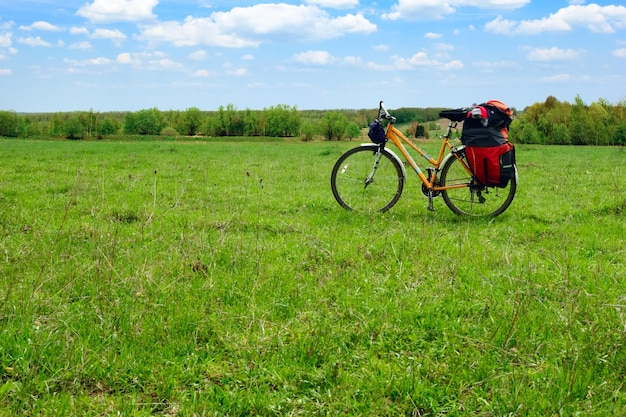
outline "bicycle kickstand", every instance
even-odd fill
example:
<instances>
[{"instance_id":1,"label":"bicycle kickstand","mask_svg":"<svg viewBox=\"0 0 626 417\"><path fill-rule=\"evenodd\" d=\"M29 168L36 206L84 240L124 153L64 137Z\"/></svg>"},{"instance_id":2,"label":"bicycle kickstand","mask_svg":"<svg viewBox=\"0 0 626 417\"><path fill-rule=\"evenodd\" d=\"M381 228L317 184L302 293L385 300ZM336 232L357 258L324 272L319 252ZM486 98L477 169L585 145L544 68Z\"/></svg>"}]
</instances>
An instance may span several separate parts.
<instances>
[{"instance_id":1,"label":"bicycle kickstand","mask_svg":"<svg viewBox=\"0 0 626 417\"><path fill-rule=\"evenodd\" d=\"M435 211L433 203L433 193L432 189L429 189L428 192L428 198L429 204L427 208L430 211Z\"/></svg>"},{"instance_id":2,"label":"bicycle kickstand","mask_svg":"<svg viewBox=\"0 0 626 417\"><path fill-rule=\"evenodd\" d=\"M429 203L428 207L426 208L430 211L435 211L433 203L434 195L433 196L434 193L432 187L428 187L427 190L427 195ZM427 171L429 181L433 181L433 168L429 167L428 166ZM422 191L425 191L424 187Z\"/></svg>"}]
</instances>

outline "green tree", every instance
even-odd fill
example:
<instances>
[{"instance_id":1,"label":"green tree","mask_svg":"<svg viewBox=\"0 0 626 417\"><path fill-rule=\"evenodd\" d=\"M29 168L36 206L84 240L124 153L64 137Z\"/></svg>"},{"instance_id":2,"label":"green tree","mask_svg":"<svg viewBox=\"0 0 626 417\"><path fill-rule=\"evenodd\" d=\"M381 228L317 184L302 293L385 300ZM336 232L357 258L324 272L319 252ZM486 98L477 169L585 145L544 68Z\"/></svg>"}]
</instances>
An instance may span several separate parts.
<instances>
[{"instance_id":1,"label":"green tree","mask_svg":"<svg viewBox=\"0 0 626 417\"><path fill-rule=\"evenodd\" d=\"M81 119L78 115L74 115L69 118L64 122L63 127L63 132L66 138L75 140L76 139L80 139L84 138L85 129L81 121Z\"/></svg>"},{"instance_id":2,"label":"green tree","mask_svg":"<svg viewBox=\"0 0 626 417\"><path fill-rule=\"evenodd\" d=\"M245 131L245 127L244 114L236 109L230 112L229 111L230 136L243 136Z\"/></svg>"},{"instance_id":3,"label":"green tree","mask_svg":"<svg viewBox=\"0 0 626 417\"><path fill-rule=\"evenodd\" d=\"M589 107L588 112L595 133L591 142L591 144L598 145L607 145L610 140L611 117L609 111L610 108L603 99L593 103Z\"/></svg>"},{"instance_id":4,"label":"green tree","mask_svg":"<svg viewBox=\"0 0 626 417\"><path fill-rule=\"evenodd\" d=\"M180 128L180 132L184 135L191 136L197 135L202 124L202 114L199 108L195 107L190 108L186 109L182 116L182 124Z\"/></svg>"},{"instance_id":5,"label":"green tree","mask_svg":"<svg viewBox=\"0 0 626 417\"><path fill-rule=\"evenodd\" d=\"M265 127L265 135L273 137L291 137L297 135L300 131L301 117L295 106L293 107L286 105L278 105L264 110L266 122Z\"/></svg>"},{"instance_id":6,"label":"green tree","mask_svg":"<svg viewBox=\"0 0 626 417\"><path fill-rule=\"evenodd\" d=\"M18 137L29 137L37 135L41 133L39 129L38 123L34 123L29 117L20 116L19 118Z\"/></svg>"},{"instance_id":7,"label":"green tree","mask_svg":"<svg viewBox=\"0 0 626 417\"><path fill-rule=\"evenodd\" d=\"M21 117L17 113L10 111L0 111L0 136L11 137L17 137L19 134L21 121Z\"/></svg>"},{"instance_id":8,"label":"green tree","mask_svg":"<svg viewBox=\"0 0 626 417\"><path fill-rule=\"evenodd\" d=\"M575 100L575 104L572 108L572 112L569 127L569 132L572 145L584 145L593 144L595 141L595 133L594 124L589 113L580 96L577 96Z\"/></svg>"},{"instance_id":9,"label":"green tree","mask_svg":"<svg viewBox=\"0 0 626 417\"><path fill-rule=\"evenodd\" d=\"M135 113L127 113L125 120L125 124L124 129L127 134L148 135L159 135L164 126L165 128L163 114L156 108L149 109L141 110Z\"/></svg>"},{"instance_id":10,"label":"green tree","mask_svg":"<svg viewBox=\"0 0 626 417\"><path fill-rule=\"evenodd\" d=\"M262 112L252 110L247 108L243 116L244 128L244 136L260 136L264 130L264 125L265 117Z\"/></svg>"},{"instance_id":11,"label":"green tree","mask_svg":"<svg viewBox=\"0 0 626 417\"><path fill-rule=\"evenodd\" d=\"M626 146L626 122L622 122L617 125L612 138L612 142L616 145L619 145L623 147Z\"/></svg>"},{"instance_id":12,"label":"green tree","mask_svg":"<svg viewBox=\"0 0 626 417\"><path fill-rule=\"evenodd\" d=\"M511 129L511 131L515 131L516 135L510 138L512 141L527 144L537 144L541 143L541 137L537 129L535 124L525 121L520 121L515 124L515 129Z\"/></svg>"},{"instance_id":13,"label":"green tree","mask_svg":"<svg viewBox=\"0 0 626 417\"><path fill-rule=\"evenodd\" d=\"M233 114L236 110L233 104L228 104L226 108L224 106L220 106L217 112L213 118L209 122L209 130L212 136L230 136L232 131L231 121L233 117Z\"/></svg>"},{"instance_id":14,"label":"green tree","mask_svg":"<svg viewBox=\"0 0 626 417\"><path fill-rule=\"evenodd\" d=\"M567 145L571 144L571 139L569 134L569 130L567 125L563 123L558 123L553 126L551 136L548 143L553 144L563 145Z\"/></svg>"},{"instance_id":15,"label":"green tree","mask_svg":"<svg viewBox=\"0 0 626 417\"><path fill-rule=\"evenodd\" d=\"M120 127L119 123L113 119L109 118L110 117L105 117L100 127L99 131L99 135L102 136L107 136L116 134L119 131Z\"/></svg>"},{"instance_id":16,"label":"green tree","mask_svg":"<svg viewBox=\"0 0 626 417\"><path fill-rule=\"evenodd\" d=\"M361 130L357 124L353 122L349 122L346 128L346 134L349 138L351 140L360 136L361 136Z\"/></svg>"},{"instance_id":17,"label":"green tree","mask_svg":"<svg viewBox=\"0 0 626 417\"><path fill-rule=\"evenodd\" d=\"M300 134L302 135L302 139L305 141L312 141L315 135L316 131L317 130L315 125L312 121L308 120L302 123L300 129Z\"/></svg>"},{"instance_id":18,"label":"green tree","mask_svg":"<svg viewBox=\"0 0 626 417\"><path fill-rule=\"evenodd\" d=\"M83 128L83 135L93 136L98 134L100 113L94 113L92 108L87 112L79 112L75 115L79 120Z\"/></svg>"},{"instance_id":19,"label":"green tree","mask_svg":"<svg viewBox=\"0 0 626 417\"><path fill-rule=\"evenodd\" d=\"M348 123L346 115L340 112L336 111L330 111L325 113L323 118L320 123L320 128L323 135L328 141L335 139L340 140L344 134Z\"/></svg>"}]
</instances>

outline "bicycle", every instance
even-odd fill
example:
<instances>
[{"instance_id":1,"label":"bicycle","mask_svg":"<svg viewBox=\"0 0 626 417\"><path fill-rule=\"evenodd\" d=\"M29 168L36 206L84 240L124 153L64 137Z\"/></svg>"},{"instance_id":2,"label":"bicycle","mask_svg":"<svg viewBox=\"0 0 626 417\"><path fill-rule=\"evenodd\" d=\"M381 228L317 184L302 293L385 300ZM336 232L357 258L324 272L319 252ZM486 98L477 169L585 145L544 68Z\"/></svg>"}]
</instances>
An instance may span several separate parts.
<instances>
[{"instance_id":1,"label":"bicycle","mask_svg":"<svg viewBox=\"0 0 626 417\"><path fill-rule=\"evenodd\" d=\"M387 142L392 142L399 150L407 164L418 176L422 183L422 192L428 199L428 210L434 211L433 199L440 195L449 209L459 215L495 217L505 211L513 201L517 186L517 170L515 166L515 174L506 187L502 188L483 185L475 179L466 157L464 145L455 146L451 141L450 135L461 119L448 117L449 121L438 155L436 159L430 156L395 127L396 118L390 115L382 100L379 104L378 118L373 123L388 122L386 131L380 126L378 143L365 143L349 150L339 157L332 170L331 177L331 185L334 197L343 208L366 213L385 212L394 206L401 197L407 176L405 166L397 154L385 146ZM405 143L433 166L426 168L426 174L422 171L411 156L404 144ZM450 152L444 157L447 148Z\"/></svg>"}]
</instances>

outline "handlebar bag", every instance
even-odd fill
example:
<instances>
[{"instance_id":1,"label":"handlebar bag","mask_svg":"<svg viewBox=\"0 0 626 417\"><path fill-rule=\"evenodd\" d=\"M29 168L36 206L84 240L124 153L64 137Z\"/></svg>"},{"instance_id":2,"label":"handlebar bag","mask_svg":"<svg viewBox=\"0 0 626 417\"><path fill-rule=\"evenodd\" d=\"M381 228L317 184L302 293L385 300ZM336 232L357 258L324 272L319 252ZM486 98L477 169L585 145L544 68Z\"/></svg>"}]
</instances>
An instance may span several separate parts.
<instances>
[{"instance_id":1,"label":"handlebar bag","mask_svg":"<svg viewBox=\"0 0 626 417\"><path fill-rule=\"evenodd\" d=\"M376 118L369 126L368 136L372 142L379 145L385 143L387 140L384 128L380 122Z\"/></svg>"}]
</instances>

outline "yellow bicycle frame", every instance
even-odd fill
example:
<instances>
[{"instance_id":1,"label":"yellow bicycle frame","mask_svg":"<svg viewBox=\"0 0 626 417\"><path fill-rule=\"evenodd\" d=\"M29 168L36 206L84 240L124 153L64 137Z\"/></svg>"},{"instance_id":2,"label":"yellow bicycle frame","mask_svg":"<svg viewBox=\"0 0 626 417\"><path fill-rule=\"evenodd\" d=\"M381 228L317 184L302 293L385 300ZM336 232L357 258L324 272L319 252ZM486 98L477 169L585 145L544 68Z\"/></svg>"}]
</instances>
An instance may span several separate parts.
<instances>
[{"instance_id":1,"label":"yellow bicycle frame","mask_svg":"<svg viewBox=\"0 0 626 417\"><path fill-rule=\"evenodd\" d=\"M468 187L470 184L464 184L441 186L435 186L437 178L437 172L444 161L444 155L446 148L450 150L455 158L459 161L470 176L473 175L470 168L463 159L458 157L453 146L450 142L449 138L451 130L456 126L456 122L450 122L446 133L443 137L442 143L437 160L429 155L422 149L416 145L394 126L393 122L389 122L386 133L387 139L393 143L400 151L407 162L413 169L427 188L433 191L439 191L443 190ZM403 142L407 144L430 163L435 168L432 172L431 178L426 177L405 147Z\"/></svg>"}]
</instances>

